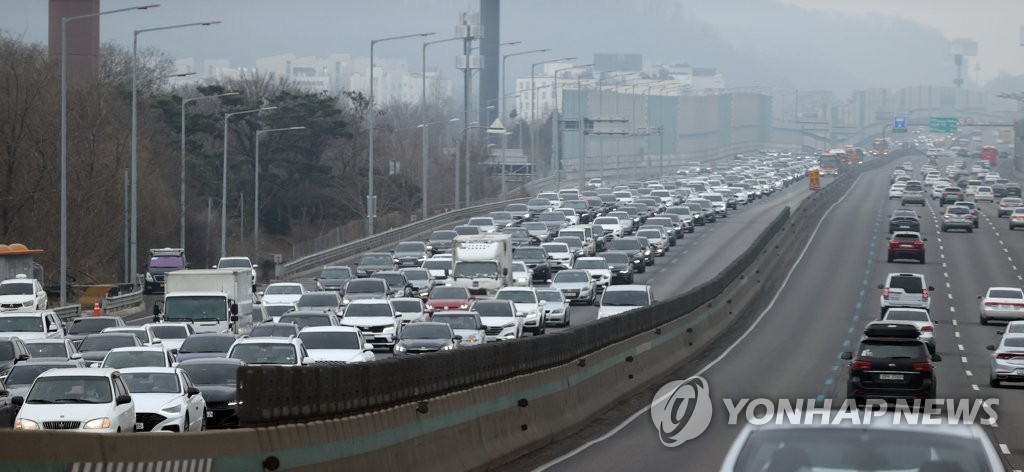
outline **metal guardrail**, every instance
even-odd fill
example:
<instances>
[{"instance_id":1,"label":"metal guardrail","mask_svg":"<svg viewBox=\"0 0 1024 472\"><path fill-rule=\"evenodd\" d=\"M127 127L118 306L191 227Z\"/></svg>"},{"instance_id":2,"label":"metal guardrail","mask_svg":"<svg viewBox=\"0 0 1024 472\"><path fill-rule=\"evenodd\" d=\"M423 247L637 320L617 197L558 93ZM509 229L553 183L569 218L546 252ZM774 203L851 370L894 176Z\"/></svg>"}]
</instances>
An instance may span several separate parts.
<instances>
[{"instance_id":1,"label":"metal guardrail","mask_svg":"<svg viewBox=\"0 0 1024 472\"><path fill-rule=\"evenodd\" d=\"M101 302L101 309L104 314L114 314L119 312L131 310L140 308L144 308L143 292L141 287L135 291L119 296L104 298Z\"/></svg>"},{"instance_id":2,"label":"metal guardrail","mask_svg":"<svg viewBox=\"0 0 1024 472\"><path fill-rule=\"evenodd\" d=\"M66 322L76 317L81 316L82 309L82 305L78 304L68 305L55 308L52 309L58 316L62 322Z\"/></svg>"}]
</instances>

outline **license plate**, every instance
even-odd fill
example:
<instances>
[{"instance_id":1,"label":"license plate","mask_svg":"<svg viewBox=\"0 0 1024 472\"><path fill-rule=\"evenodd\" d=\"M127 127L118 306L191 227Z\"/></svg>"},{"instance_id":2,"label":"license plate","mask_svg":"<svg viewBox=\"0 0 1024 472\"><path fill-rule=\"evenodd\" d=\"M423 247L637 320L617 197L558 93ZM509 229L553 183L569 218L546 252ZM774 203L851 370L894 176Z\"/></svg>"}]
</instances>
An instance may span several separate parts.
<instances>
[{"instance_id":1,"label":"license plate","mask_svg":"<svg viewBox=\"0 0 1024 472\"><path fill-rule=\"evenodd\" d=\"M909 244L901 244L900 247L903 248L912 248L913 246Z\"/></svg>"},{"instance_id":2,"label":"license plate","mask_svg":"<svg viewBox=\"0 0 1024 472\"><path fill-rule=\"evenodd\" d=\"M911 227L907 225L902 225L898 227L901 229L908 229Z\"/></svg>"},{"instance_id":3,"label":"license plate","mask_svg":"<svg viewBox=\"0 0 1024 472\"><path fill-rule=\"evenodd\" d=\"M903 380L904 378L903 374L879 374L879 379L882 380Z\"/></svg>"},{"instance_id":4,"label":"license plate","mask_svg":"<svg viewBox=\"0 0 1024 472\"><path fill-rule=\"evenodd\" d=\"M208 418L212 418L213 416L213 411L207 411L206 413L206 417Z\"/></svg>"},{"instance_id":5,"label":"license plate","mask_svg":"<svg viewBox=\"0 0 1024 472\"><path fill-rule=\"evenodd\" d=\"M140 422L136 422L138 423L135 423L135 429L138 430L143 430L144 428L144 424Z\"/></svg>"}]
</instances>

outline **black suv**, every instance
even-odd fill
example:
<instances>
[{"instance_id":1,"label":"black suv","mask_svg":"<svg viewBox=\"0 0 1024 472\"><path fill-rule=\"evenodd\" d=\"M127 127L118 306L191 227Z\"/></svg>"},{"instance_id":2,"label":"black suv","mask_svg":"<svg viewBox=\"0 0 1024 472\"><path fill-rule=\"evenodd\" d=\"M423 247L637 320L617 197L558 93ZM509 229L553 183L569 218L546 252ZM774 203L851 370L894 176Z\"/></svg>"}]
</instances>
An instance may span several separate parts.
<instances>
[{"instance_id":1,"label":"black suv","mask_svg":"<svg viewBox=\"0 0 1024 472\"><path fill-rule=\"evenodd\" d=\"M904 209L897 209L891 214L889 221L889 233L893 233L897 231L905 231L920 232L920 218L914 210Z\"/></svg>"},{"instance_id":2,"label":"black suv","mask_svg":"<svg viewBox=\"0 0 1024 472\"><path fill-rule=\"evenodd\" d=\"M858 406L864 406L869 399L890 402L902 399L913 405L914 400L934 399L936 394L936 379L933 362L942 361L939 354L930 355L925 343L920 340L918 328L913 323L892 321L877 321L868 324L856 352L842 352L842 359L850 361L847 388L847 398L855 401Z\"/></svg>"},{"instance_id":3,"label":"black suv","mask_svg":"<svg viewBox=\"0 0 1024 472\"><path fill-rule=\"evenodd\" d=\"M30 352L22 340L16 337L0 337L0 376L6 377L15 364L32 358Z\"/></svg>"}]
</instances>

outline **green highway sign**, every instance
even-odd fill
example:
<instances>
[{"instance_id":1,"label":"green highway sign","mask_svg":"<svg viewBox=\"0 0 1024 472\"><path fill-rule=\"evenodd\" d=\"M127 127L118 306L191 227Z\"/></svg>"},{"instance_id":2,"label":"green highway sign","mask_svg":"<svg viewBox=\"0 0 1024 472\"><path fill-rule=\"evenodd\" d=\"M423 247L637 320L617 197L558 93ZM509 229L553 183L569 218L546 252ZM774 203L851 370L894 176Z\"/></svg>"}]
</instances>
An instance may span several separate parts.
<instances>
[{"instance_id":1,"label":"green highway sign","mask_svg":"<svg viewBox=\"0 0 1024 472\"><path fill-rule=\"evenodd\" d=\"M929 122L929 131L932 133L956 133L958 129L958 117L930 117Z\"/></svg>"}]
</instances>

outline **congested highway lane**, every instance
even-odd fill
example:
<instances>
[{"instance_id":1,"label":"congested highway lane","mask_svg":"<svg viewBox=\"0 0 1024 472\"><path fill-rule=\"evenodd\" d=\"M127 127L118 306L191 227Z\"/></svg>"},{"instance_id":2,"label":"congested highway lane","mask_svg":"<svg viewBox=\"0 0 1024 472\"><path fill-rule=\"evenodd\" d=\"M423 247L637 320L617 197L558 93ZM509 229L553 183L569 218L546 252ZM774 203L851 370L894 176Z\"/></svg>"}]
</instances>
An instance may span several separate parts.
<instances>
[{"instance_id":1,"label":"congested highway lane","mask_svg":"<svg viewBox=\"0 0 1024 472\"><path fill-rule=\"evenodd\" d=\"M920 211L929 252L927 264L886 262L887 215L900 204L885 199L891 165L884 169L866 172L825 218L788 281L748 335L700 373L701 366L689 366L678 373L680 379L699 372L708 382L715 409L710 428L697 438L676 448L663 447L645 411L603 436L547 464L547 470L663 470L683 468L687 470L716 470L741 427L728 425L723 399L805 399L842 401L846 394L846 362L839 359L840 352L854 348L866 323L878 319L880 310L878 285L889 272L922 272L936 289L932 305L933 317L941 321L937 328L938 353L945 358L937 364L939 398L1000 398L998 427L990 428L999 447L1017 469L1023 464L1018 438L1024 433L1024 389L1004 388L994 392L988 388L988 352L984 347L997 341L993 327L980 327L977 318L977 295L990 285L1019 285L1014 258L1024 264L1024 235L1004 234L1005 219L994 228L983 221L982 230L972 233L939 233L931 212L932 205Z\"/></svg>"}]
</instances>

